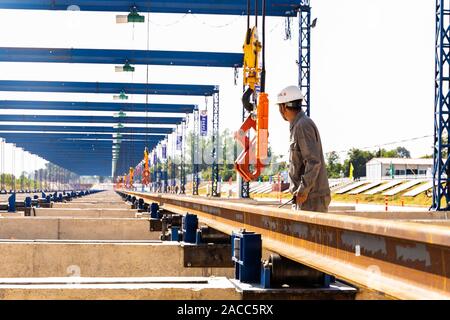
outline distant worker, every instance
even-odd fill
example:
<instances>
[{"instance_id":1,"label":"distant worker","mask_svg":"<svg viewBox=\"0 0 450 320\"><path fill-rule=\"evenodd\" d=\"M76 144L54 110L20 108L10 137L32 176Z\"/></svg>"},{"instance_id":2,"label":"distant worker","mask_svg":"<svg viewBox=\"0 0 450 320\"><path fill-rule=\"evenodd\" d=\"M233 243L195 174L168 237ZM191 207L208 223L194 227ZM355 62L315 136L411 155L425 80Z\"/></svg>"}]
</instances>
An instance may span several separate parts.
<instances>
[{"instance_id":1,"label":"distant worker","mask_svg":"<svg viewBox=\"0 0 450 320\"><path fill-rule=\"evenodd\" d=\"M326 167L319 132L313 121L305 114L301 108L301 104L304 97L300 90L297 86L288 86L279 93L277 100L279 111L284 120L290 122L290 154L289 175L290 185L289 190L293 197L293 201L297 210L313 211L318 212L328 212L328 207L331 200Z\"/></svg>"}]
</instances>

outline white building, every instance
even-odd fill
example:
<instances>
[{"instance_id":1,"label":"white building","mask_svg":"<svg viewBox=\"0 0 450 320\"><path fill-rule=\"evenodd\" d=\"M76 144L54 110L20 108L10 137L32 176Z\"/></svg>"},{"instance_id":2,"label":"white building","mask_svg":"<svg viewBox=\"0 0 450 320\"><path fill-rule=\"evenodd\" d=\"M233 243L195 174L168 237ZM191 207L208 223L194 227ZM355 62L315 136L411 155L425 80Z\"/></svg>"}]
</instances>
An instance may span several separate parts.
<instances>
[{"instance_id":1,"label":"white building","mask_svg":"<svg viewBox=\"0 0 450 320\"><path fill-rule=\"evenodd\" d=\"M433 159L419 159L397 158L374 158L366 163L366 177L371 180L386 179L391 179L391 165L393 168L394 178L407 178L409 179L431 177L432 175Z\"/></svg>"}]
</instances>

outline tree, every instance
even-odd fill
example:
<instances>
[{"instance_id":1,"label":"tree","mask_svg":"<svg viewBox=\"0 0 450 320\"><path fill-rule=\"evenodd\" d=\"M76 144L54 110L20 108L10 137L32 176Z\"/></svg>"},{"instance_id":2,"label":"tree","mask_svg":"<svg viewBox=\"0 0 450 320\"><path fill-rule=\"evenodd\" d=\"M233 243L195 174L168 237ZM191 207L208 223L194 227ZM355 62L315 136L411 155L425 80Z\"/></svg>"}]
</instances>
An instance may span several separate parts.
<instances>
[{"instance_id":1,"label":"tree","mask_svg":"<svg viewBox=\"0 0 450 320\"><path fill-rule=\"evenodd\" d=\"M366 163L377 155L369 151L364 151L356 148L352 148L348 153L348 159L344 160L344 165L345 175L349 177L349 169L351 162L354 168L353 175L355 178L362 177L366 176Z\"/></svg>"},{"instance_id":2,"label":"tree","mask_svg":"<svg viewBox=\"0 0 450 320\"><path fill-rule=\"evenodd\" d=\"M397 147L396 151L398 156L398 157L403 158L411 158L410 151L408 150L404 147Z\"/></svg>"},{"instance_id":3,"label":"tree","mask_svg":"<svg viewBox=\"0 0 450 320\"><path fill-rule=\"evenodd\" d=\"M410 151L408 150L404 147L397 147L396 149L388 150L381 148L374 155L378 158L411 158Z\"/></svg>"},{"instance_id":4,"label":"tree","mask_svg":"<svg viewBox=\"0 0 450 320\"><path fill-rule=\"evenodd\" d=\"M340 177L340 173L343 168L341 167L343 167L339 160L339 155L334 150L326 155L326 159L327 163L326 164L328 175L329 178L338 178Z\"/></svg>"}]
</instances>

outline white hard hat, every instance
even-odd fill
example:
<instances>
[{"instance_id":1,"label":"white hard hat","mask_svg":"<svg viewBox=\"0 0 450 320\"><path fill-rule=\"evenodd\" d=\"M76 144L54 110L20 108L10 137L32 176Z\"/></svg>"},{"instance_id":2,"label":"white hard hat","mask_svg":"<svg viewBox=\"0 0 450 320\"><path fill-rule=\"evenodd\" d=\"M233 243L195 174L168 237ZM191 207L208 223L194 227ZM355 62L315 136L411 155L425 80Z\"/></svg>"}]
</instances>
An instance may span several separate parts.
<instances>
[{"instance_id":1,"label":"white hard hat","mask_svg":"<svg viewBox=\"0 0 450 320\"><path fill-rule=\"evenodd\" d=\"M303 100L304 98L303 93L302 95L301 91L298 86L289 86L285 88L278 94L276 104L279 104L286 103L299 100Z\"/></svg>"}]
</instances>

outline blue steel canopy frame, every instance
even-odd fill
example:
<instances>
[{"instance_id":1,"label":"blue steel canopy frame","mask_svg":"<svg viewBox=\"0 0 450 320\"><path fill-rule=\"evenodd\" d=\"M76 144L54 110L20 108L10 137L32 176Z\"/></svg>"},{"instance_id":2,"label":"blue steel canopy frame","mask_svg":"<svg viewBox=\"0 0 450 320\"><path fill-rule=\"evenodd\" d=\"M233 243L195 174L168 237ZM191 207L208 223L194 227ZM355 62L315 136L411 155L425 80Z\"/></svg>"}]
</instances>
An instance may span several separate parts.
<instances>
[{"instance_id":1,"label":"blue steel canopy frame","mask_svg":"<svg viewBox=\"0 0 450 320\"><path fill-rule=\"evenodd\" d=\"M216 89L215 86L207 85L191 85L169 84L164 84L108 83L82 82L32 81L14 81L2 80L0 83L0 91L20 91L43 92L69 92L92 93L117 93L123 90L128 93L137 94L151 94L174 95L201 96L209 96L214 94ZM129 133L138 132L147 132L151 131L159 133L162 133L163 129L157 128L127 128L117 129L102 127L104 128L95 127L98 132L106 133L107 132L125 132ZM84 132L85 128L88 132L92 132L94 127L71 127L65 125L58 127L61 131L68 132ZM130 163L137 162L135 158L129 158L127 162L118 165L115 169L116 173L121 172L128 167ZM57 131L56 127L41 127L39 131ZM6 125L0 125L0 130L8 130ZM119 155L128 155L121 148ZM36 132L39 126L33 126ZM124 160L124 156L119 156ZM169 131L172 129L164 129ZM26 127L31 129L31 126Z\"/></svg>"},{"instance_id":2,"label":"blue steel canopy frame","mask_svg":"<svg viewBox=\"0 0 450 320\"><path fill-rule=\"evenodd\" d=\"M173 3L170 1L152 2L150 8L148 2L144 1L121 2L120 7L112 5L110 1L87 1L79 0L77 3L81 10L92 11L127 11L133 7L140 11L174 13L192 13L215 14L237 14L244 15L246 11L246 0L218 0L212 5L210 1L200 0L195 0L184 3ZM301 14L308 13L306 19L300 19L300 29L306 31L306 33L300 33L300 38L299 81L300 87L305 89L305 105L308 116L310 112L310 6L310 0L267 0L267 5L266 16L294 16L300 8ZM66 10L72 4L68 1L57 1L53 0L43 1L22 1L0 0L0 8L13 9L56 10ZM213 161L212 183L213 195L217 196L218 171L217 154L218 133L214 136L214 128L219 126L218 119L219 119L218 110L218 94L213 94L213 110L216 105L215 101L217 97L217 115L213 114ZM304 48L301 44L306 40L307 44ZM254 11L253 4L251 2L251 10Z\"/></svg>"},{"instance_id":3,"label":"blue steel canopy frame","mask_svg":"<svg viewBox=\"0 0 450 320\"><path fill-rule=\"evenodd\" d=\"M449 165L450 147L449 139L450 127L450 1L446 0L436 0L436 31L435 88L434 127L433 178L433 201L431 209L436 210L448 210L450 201L450 169ZM442 206L442 199L445 199L445 205Z\"/></svg>"}]
</instances>

